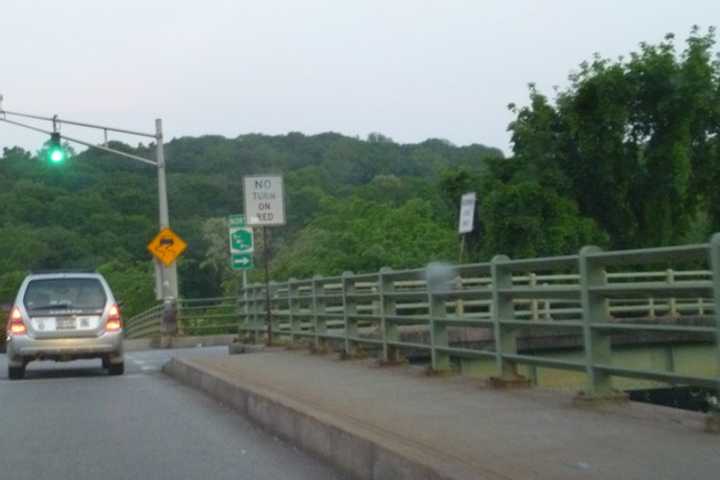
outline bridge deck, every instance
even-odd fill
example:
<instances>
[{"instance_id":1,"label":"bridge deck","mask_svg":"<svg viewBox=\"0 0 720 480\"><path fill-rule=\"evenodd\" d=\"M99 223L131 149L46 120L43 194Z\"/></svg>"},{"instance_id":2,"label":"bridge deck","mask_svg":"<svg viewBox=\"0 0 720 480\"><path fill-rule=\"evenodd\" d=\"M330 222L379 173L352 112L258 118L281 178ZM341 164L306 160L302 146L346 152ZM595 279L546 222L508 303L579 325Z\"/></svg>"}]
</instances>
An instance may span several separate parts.
<instances>
[{"instance_id":1,"label":"bridge deck","mask_svg":"<svg viewBox=\"0 0 720 480\"><path fill-rule=\"evenodd\" d=\"M192 364L225 380L290 403L307 415L329 419L342 429L364 432L397 451L407 451L429 463L443 464L455 471L464 473L456 478L552 479L577 478L608 479L680 478L684 480L712 478L720 471L720 441L717 436L702 432L703 414L635 403L587 407L574 406L572 395L543 389L511 390L493 390L477 380L460 377L428 377L413 367L375 367L365 360L341 361L328 356L316 356L301 352L274 351L243 355L209 358L199 356L188 359Z\"/></svg>"}]
</instances>

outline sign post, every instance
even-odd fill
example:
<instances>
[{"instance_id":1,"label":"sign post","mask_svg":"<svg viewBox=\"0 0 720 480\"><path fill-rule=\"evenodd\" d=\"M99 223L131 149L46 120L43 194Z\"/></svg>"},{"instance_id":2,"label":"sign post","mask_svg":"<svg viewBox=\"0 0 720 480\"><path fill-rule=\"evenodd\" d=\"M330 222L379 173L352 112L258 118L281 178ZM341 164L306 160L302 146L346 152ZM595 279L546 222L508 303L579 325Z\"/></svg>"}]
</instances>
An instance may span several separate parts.
<instances>
[{"instance_id":1,"label":"sign post","mask_svg":"<svg viewBox=\"0 0 720 480\"><path fill-rule=\"evenodd\" d=\"M277 175L255 175L244 177L244 201L246 221L248 226L263 226L263 253L265 280L265 292L267 339L267 344L272 346L272 324L270 292L269 266L271 255L271 248L270 231L267 227L286 225L283 176Z\"/></svg>"},{"instance_id":2,"label":"sign post","mask_svg":"<svg viewBox=\"0 0 720 480\"><path fill-rule=\"evenodd\" d=\"M231 215L228 220L229 232L229 243L231 268L235 271L242 271L242 286L244 310L245 315L248 315L247 294L247 271L254 268L254 234L253 229L246 226L245 215ZM253 337L257 336L256 330Z\"/></svg>"},{"instance_id":3,"label":"sign post","mask_svg":"<svg viewBox=\"0 0 720 480\"><path fill-rule=\"evenodd\" d=\"M474 228L474 217L476 202L476 192L470 192L462 195L461 200L459 218L458 231L460 235L460 246L458 263L461 264L463 260L463 256L465 248L466 234L472 232Z\"/></svg>"}]
</instances>

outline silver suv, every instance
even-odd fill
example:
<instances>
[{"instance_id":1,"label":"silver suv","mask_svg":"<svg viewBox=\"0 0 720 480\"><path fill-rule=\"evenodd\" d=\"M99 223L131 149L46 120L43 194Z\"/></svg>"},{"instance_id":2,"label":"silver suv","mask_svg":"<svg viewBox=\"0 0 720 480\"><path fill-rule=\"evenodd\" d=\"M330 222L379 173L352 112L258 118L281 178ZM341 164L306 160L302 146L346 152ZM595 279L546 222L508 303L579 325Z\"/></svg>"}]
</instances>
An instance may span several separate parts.
<instances>
[{"instance_id":1,"label":"silver suv","mask_svg":"<svg viewBox=\"0 0 720 480\"><path fill-rule=\"evenodd\" d=\"M67 361L88 358L101 358L103 367L112 375L121 375L124 371L123 342L123 326L120 309L105 279L99 273L43 273L27 275L21 286L7 321L7 344L8 376L11 380L23 378L27 364L33 360Z\"/></svg>"}]
</instances>

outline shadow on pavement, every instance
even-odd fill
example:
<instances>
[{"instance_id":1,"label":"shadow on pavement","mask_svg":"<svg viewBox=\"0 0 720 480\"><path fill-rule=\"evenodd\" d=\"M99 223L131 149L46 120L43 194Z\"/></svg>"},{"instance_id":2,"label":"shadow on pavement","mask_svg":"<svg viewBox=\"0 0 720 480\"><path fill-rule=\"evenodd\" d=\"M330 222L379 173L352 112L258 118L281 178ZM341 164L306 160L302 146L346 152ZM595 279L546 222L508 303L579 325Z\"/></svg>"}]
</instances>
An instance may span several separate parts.
<instances>
[{"instance_id":1,"label":"shadow on pavement","mask_svg":"<svg viewBox=\"0 0 720 480\"><path fill-rule=\"evenodd\" d=\"M79 366L75 367L65 366L53 368L49 368L42 366L33 367L31 363L26 371L24 379L28 380L39 379L75 378L80 377L108 377L109 375L106 370L98 366Z\"/></svg>"}]
</instances>

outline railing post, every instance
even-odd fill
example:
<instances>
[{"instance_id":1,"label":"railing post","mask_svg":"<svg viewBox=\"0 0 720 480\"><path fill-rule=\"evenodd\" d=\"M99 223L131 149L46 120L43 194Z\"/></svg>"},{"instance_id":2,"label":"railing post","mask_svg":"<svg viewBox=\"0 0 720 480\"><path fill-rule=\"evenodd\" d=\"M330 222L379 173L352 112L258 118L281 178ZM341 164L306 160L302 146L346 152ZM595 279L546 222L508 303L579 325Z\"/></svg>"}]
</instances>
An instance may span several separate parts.
<instances>
[{"instance_id":1,"label":"railing post","mask_svg":"<svg viewBox=\"0 0 720 480\"><path fill-rule=\"evenodd\" d=\"M300 331L300 322L298 317L299 307L299 303L295 301L297 291L296 278L290 278L287 283L288 301L288 319L290 326L290 343L295 344L297 340L297 335Z\"/></svg>"},{"instance_id":2,"label":"railing post","mask_svg":"<svg viewBox=\"0 0 720 480\"><path fill-rule=\"evenodd\" d=\"M677 303L677 299L673 297L669 301L670 312L670 317L674 319L677 318L678 314ZM675 273L673 269L667 269L666 273L667 279L668 284L673 285L675 282Z\"/></svg>"},{"instance_id":3,"label":"railing post","mask_svg":"<svg viewBox=\"0 0 720 480\"><path fill-rule=\"evenodd\" d=\"M443 347L447 348L449 344L447 329L447 325L443 320L447 315L447 306L446 301L449 284L437 285L431 285L429 281L427 287L430 322L431 367L434 372L445 372L450 370L450 356L447 350L437 350Z\"/></svg>"},{"instance_id":4,"label":"railing post","mask_svg":"<svg viewBox=\"0 0 720 480\"><path fill-rule=\"evenodd\" d=\"M388 342L399 341L399 331L397 325L393 320L388 318L396 313L395 299L386 294L394 292L394 282L391 277L392 269L389 267L382 267L379 272L378 277L378 282L380 298L379 308L380 306L380 325L383 349L382 354L382 361L385 363L393 363L399 361L399 352L397 347L390 345Z\"/></svg>"},{"instance_id":5,"label":"railing post","mask_svg":"<svg viewBox=\"0 0 720 480\"><path fill-rule=\"evenodd\" d=\"M320 298L324 292L324 290L320 281L322 277L317 275L313 277L312 284L312 315L314 339L314 350L317 352L324 352L326 342L324 336L326 333L326 319L321 315L324 315L324 301Z\"/></svg>"},{"instance_id":6,"label":"railing post","mask_svg":"<svg viewBox=\"0 0 720 480\"><path fill-rule=\"evenodd\" d=\"M551 304L550 300L546 298L546 299L543 300L544 306L544 320L554 320L552 319L551 310ZM548 284L547 282L542 284L543 286L547 286Z\"/></svg>"},{"instance_id":7,"label":"railing post","mask_svg":"<svg viewBox=\"0 0 720 480\"><path fill-rule=\"evenodd\" d=\"M611 365L611 338L609 332L593 329L592 323L599 323L607 321L608 314L604 297L593 292L591 288L605 285L605 279L604 268L589 258L590 254L603 251L598 247L592 246L587 246L582 248L579 254L579 265L581 300L583 324L583 349L584 347L587 379L587 390L584 395L589 398L594 398L607 396L613 393L610 376L597 369L597 365Z\"/></svg>"},{"instance_id":8,"label":"railing post","mask_svg":"<svg viewBox=\"0 0 720 480\"><path fill-rule=\"evenodd\" d=\"M344 352L347 357L351 357L356 353L354 347L355 342L352 340L357 337L357 320L354 316L357 312L355 299L351 296L354 290L353 272L347 271L342 273L342 292L343 304L344 330Z\"/></svg>"},{"instance_id":9,"label":"railing post","mask_svg":"<svg viewBox=\"0 0 720 480\"><path fill-rule=\"evenodd\" d=\"M653 320L657 319L656 318L655 300L654 297L650 297L648 305L649 309L649 318ZM671 310L672 312L672 307Z\"/></svg>"},{"instance_id":10,"label":"railing post","mask_svg":"<svg viewBox=\"0 0 720 480\"><path fill-rule=\"evenodd\" d=\"M455 301L455 315L458 317L464 317L464 302L462 298L457 298ZM463 290L463 277L459 274L454 280L454 285L457 290Z\"/></svg>"},{"instance_id":11,"label":"railing post","mask_svg":"<svg viewBox=\"0 0 720 480\"><path fill-rule=\"evenodd\" d=\"M608 319L612 319L612 310L611 303L610 299L606 298L604 299L605 307L606 311L608 315ZM602 269L603 280L603 284L607 284L608 282L609 277L606 269Z\"/></svg>"},{"instance_id":12,"label":"railing post","mask_svg":"<svg viewBox=\"0 0 720 480\"><path fill-rule=\"evenodd\" d=\"M512 294L503 294L499 290L512 288L512 273L508 268L501 266L500 262L509 261L509 257L502 255L496 255L491 261L492 295L492 305L491 316L493 323L497 377L491 379L498 386L511 382L515 383L524 379L518 374L516 363L504 358L504 354L517 354L517 328L503 324L503 320L512 320L515 316Z\"/></svg>"},{"instance_id":13,"label":"railing post","mask_svg":"<svg viewBox=\"0 0 720 480\"><path fill-rule=\"evenodd\" d=\"M277 300L276 296L277 294L277 282L272 280L266 283L266 287L268 290L266 297L268 303L266 307L266 316L268 324L267 327L269 334L268 345L271 345L270 341L275 342L275 336L276 332L279 332L279 320L278 316L273 314L273 307Z\"/></svg>"},{"instance_id":14,"label":"railing post","mask_svg":"<svg viewBox=\"0 0 720 480\"><path fill-rule=\"evenodd\" d=\"M710 248L710 263L712 274L713 296L714 305L713 309L715 324L715 376L716 380L715 395L716 402L720 402L720 233L716 233L711 239L709 246ZM720 404L716 403L714 409L713 414L708 417L706 425L708 431L720 433Z\"/></svg>"},{"instance_id":15,"label":"railing post","mask_svg":"<svg viewBox=\"0 0 720 480\"><path fill-rule=\"evenodd\" d=\"M539 320L539 303L537 299L531 299L531 320ZM529 286L533 288L537 286L537 277L536 273L532 272L529 275Z\"/></svg>"}]
</instances>

